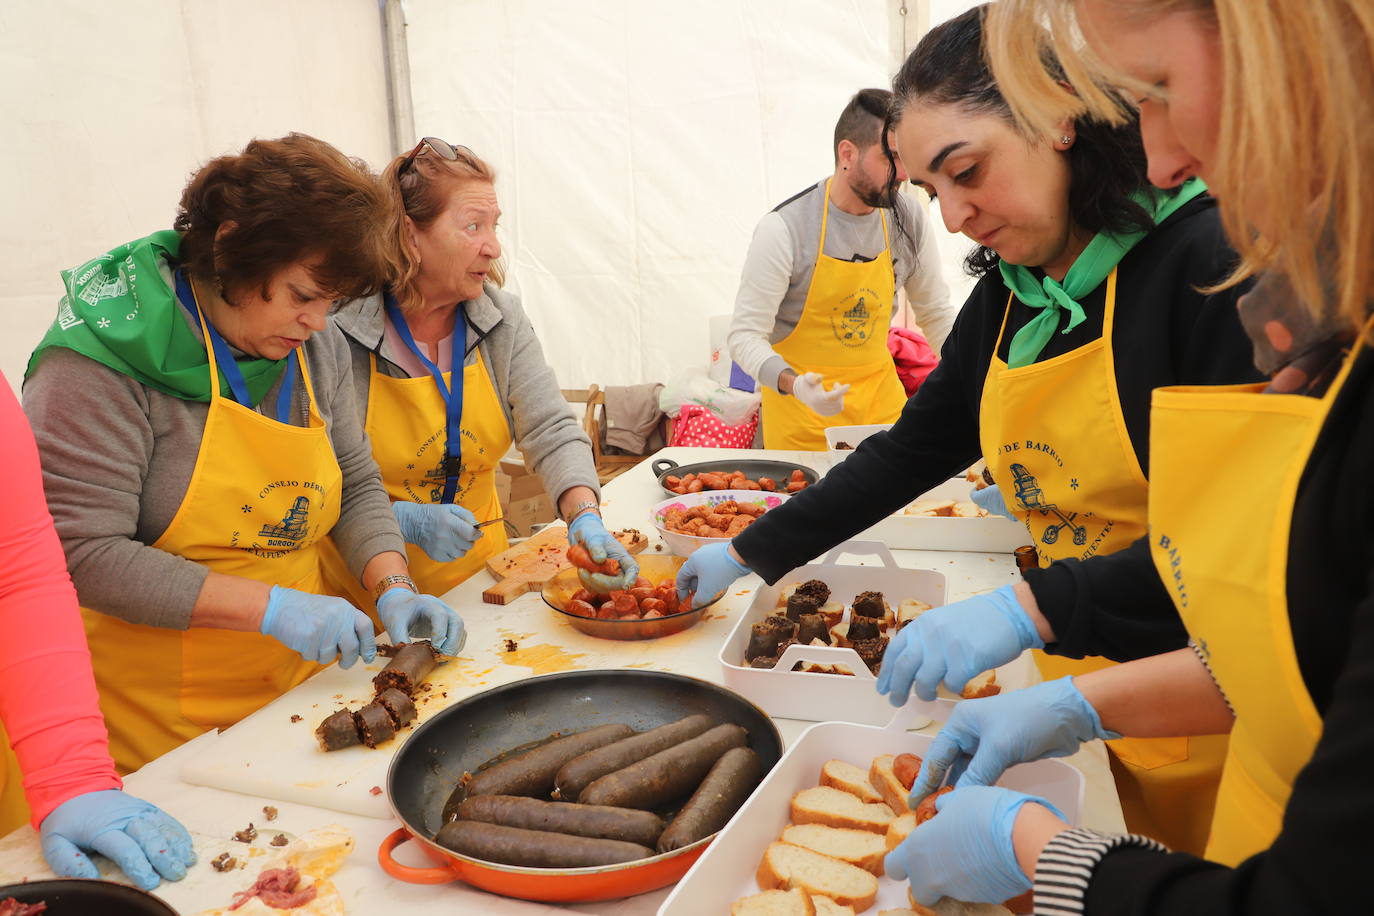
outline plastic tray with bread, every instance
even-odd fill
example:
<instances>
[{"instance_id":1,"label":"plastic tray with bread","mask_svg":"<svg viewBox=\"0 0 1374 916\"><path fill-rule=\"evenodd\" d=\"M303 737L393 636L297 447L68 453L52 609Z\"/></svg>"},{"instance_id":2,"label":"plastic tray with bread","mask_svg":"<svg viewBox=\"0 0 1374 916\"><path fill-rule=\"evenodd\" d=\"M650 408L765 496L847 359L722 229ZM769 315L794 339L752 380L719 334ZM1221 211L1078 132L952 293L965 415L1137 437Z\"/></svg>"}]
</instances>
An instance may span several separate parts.
<instances>
[{"instance_id":1,"label":"plastic tray with bread","mask_svg":"<svg viewBox=\"0 0 1374 916\"><path fill-rule=\"evenodd\" d=\"M755 702L771 715L813 721L830 719L875 724L886 722L893 710L886 699L875 692L873 674L868 663L879 662L888 637L895 632L899 614L940 605L945 601L945 577L936 571L901 568L884 544L866 541L849 541L834 548L822 561L797 568L781 578L777 585L761 587L722 645L720 655L724 684ZM814 579L826 584L830 593L819 609L832 645L809 645L818 633L785 648L771 668L745 663L755 626L768 617L786 614L786 598L798 585ZM839 638L852 627L854 598L866 592L881 592L889 606L883 618L877 621L880 636L854 646L857 641ZM800 662L803 668L848 670L850 676L792 669ZM840 564L844 555L863 557L865 565Z\"/></svg>"},{"instance_id":2,"label":"plastic tray with bread","mask_svg":"<svg viewBox=\"0 0 1374 916\"><path fill-rule=\"evenodd\" d=\"M892 756L905 752L923 756L933 738L906 732L911 719L931 711L930 705L915 701L881 727L827 721L812 726L800 736L702 857L694 865L658 910L658 916L695 916L700 913L769 914L814 913L820 916L845 916L856 913L923 913L910 902L907 883L884 876L881 857L913 827L918 815L905 807L904 790L895 778ZM1075 768L1060 760L1042 760L1010 768L997 784L1047 798L1077 825L1082 807L1083 777ZM946 916L1005 916L1011 911L995 905L969 905L946 899L927 912ZM758 898L770 889L784 892Z\"/></svg>"},{"instance_id":3,"label":"plastic tray with bread","mask_svg":"<svg viewBox=\"0 0 1374 916\"><path fill-rule=\"evenodd\" d=\"M1031 543L1032 539L1024 525L1001 516L981 514L976 504L971 501L970 493L978 484L978 474L970 472L974 479L968 479L969 475L953 478L925 493L902 509L856 536L863 539L880 541L895 549L913 549L1009 553L1018 547Z\"/></svg>"}]
</instances>

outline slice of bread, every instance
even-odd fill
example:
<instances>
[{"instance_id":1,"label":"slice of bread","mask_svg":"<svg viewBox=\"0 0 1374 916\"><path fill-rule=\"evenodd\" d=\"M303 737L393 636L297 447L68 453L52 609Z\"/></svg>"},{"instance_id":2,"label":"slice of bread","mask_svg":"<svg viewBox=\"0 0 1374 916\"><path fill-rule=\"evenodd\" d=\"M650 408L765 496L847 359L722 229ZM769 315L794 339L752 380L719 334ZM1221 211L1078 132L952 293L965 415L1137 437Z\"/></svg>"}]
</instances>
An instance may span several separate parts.
<instances>
[{"instance_id":1,"label":"slice of bread","mask_svg":"<svg viewBox=\"0 0 1374 916\"><path fill-rule=\"evenodd\" d=\"M760 887L770 889L782 887L800 888L810 894L822 895L843 906L850 906L860 912L869 908L875 901L878 890L878 881L874 875L857 867L788 843L774 842L768 847L758 868L756 877Z\"/></svg>"},{"instance_id":2,"label":"slice of bread","mask_svg":"<svg viewBox=\"0 0 1374 916\"><path fill-rule=\"evenodd\" d=\"M1001 692L1001 688L996 681L996 672L994 668L979 675L967 682L961 694L962 699L974 699L997 695Z\"/></svg>"},{"instance_id":3,"label":"slice of bread","mask_svg":"<svg viewBox=\"0 0 1374 916\"><path fill-rule=\"evenodd\" d=\"M841 760L833 759L826 762L821 769L819 783L823 786L829 786L850 793L866 803L876 803L884 800L870 783L862 768Z\"/></svg>"},{"instance_id":4,"label":"slice of bread","mask_svg":"<svg viewBox=\"0 0 1374 916\"><path fill-rule=\"evenodd\" d=\"M895 849L915 828L916 824L914 812L909 812L896 817L890 824L885 836L885 844L888 851Z\"/></svg>"},{"instance_id":5,"label":"slice of bread","mask_svg":"<svg viewBox=\"0 0 1374 916\"><path fill-rule=\"evenodd\" d=\"M825 619L828 626L833 626L839 623L843 617L845 609L845 605L838 601L832 599L821 606L818 611Z\"/></svg>"},{"instance_id":6,"label":"slice of bread","mask_svg":"<svg viewBox=\"0 0 1374 916\"><path fill-rule=\"evenodd\" d=\"M761 893L742 898L733 903L730 910L731 916L817 916L817 910L810 896L799 888L789 890L767 890Z\"/></svg>"},{"instance_id":7,"label":"slice of bread","mask_svg":"<svg viewBox=\"0 0 1374 916\"><path fill-rule=\"evenodd\" d=\"M899 602L897 617L897 624L900 625L915 619L931 608L930 604L909 598Z\"/></svg>"},{"instance_id":8,"label":"slice of bread","mask_svg":"<svg viewBox=\"0 0 1374 916\"><path fill-rule=\"evenodd\" d=\"M896 909L888 911L880 911L879 916L886 914L890 916L941 916L1011 916L1010 911L1001 905L988 903L970 903L962 902L950 897L943 897L930 907L923 906L914 900L908 887L908 900L910 909Z\"/></svg>"},{"instance_id":9,"label":"slice of bread","mask_svg":"<svg viewBox=\"0 0 1374 916\"><path fill-rule=\"evenodd\" d=\"M954 517L971 518L985 517L988 513L980 507L975 502L971 501L964 501L956 502L952 513Z\"/></svg>"},{"instance_id":10,"label":"slice of bread","mask_svg":"<svg viewBox=\"0 0 1374 916\"><path fill-rule=\"evenodd\" d=\"M830 827L817 824L789 825L782 833L781 840L854 865L880 877L884 874L883 859L887 851L884 837L870 831Z\"/></svg>"},{"instance_id":11,"label":"slice of bread","mask_svg":"<svg viewBox=\"0 0 1374 916\"><path fill-rule=\"evenodd\" d=\"M868 775L870 784L878 791L887 805L893 812L900 814L911 810L908 803L909 792L896 776L893 767L894 755L881 755L872 761Z\"/></svg>"},{"instance_id":12,"label":"slice of bread","mask_svg":"<svg viewBox=\"0 0 1374 916\"><path fill-rule=\"evenodd\" d=\"M927 498L914 501L904 510L904 514L916 516L929 516L948 517L952 516L956 502L956 500Z\"/></svg>"},{"instance_id":13,"label":"slice of bread","mask_svg":"<svg viewBox=\"0 0 1374 916\"><path fill-rule=\"evenodd\" d=\"M795 824L821 824L827 826L863 830L884 835L894 815L887 805L879 803L865 803L849 793L827 786L817 786L797 793L791 800L791 821Z\"/></svg>"},{"instance_id":14,"label":"slice of bread","mask_svg":"<svg viewBox=\"0 0 1374 916\"><path fill-rule=\"evenodd\" d=\"M815 907L817 916L855 916L855 909L851 906L842 906L836 903L829 898L821 895L812 895L811 899Z\"/></svg>"}]
</instances>

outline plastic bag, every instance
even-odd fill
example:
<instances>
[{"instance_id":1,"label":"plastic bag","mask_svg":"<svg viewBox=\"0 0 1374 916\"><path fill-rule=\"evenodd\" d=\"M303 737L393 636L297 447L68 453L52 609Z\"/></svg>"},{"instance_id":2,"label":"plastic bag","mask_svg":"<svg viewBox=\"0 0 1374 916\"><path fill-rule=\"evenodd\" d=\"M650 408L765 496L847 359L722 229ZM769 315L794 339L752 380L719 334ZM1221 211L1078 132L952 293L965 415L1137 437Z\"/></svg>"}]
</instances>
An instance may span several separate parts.
<instances>
[{"instance_id":1,"label":"plastic bag","mask_svg":"<svg viewBox=\"0 0 1374 916\"><path fill-rule=\"evenodd\" d=\"M726 387L713 380L701 369L691 369L679 374L666 384L660 395L660 407L667 416L676 417L684 405L693 404L706 408L725 426L734 426L748 422L757 411L761 402L761 395L757 392L749 393Z\"/></svg>"}]
</instances>

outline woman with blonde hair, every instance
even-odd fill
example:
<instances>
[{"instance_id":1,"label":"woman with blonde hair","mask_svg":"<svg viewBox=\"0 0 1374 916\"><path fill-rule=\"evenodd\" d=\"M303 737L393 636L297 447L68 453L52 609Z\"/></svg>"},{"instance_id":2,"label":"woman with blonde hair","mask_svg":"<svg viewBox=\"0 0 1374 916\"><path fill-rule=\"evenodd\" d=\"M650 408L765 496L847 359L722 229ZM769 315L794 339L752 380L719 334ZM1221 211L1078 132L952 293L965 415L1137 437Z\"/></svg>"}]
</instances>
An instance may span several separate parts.
<instances>
[{"instance_id":1,"label":"woman with blonde hair","mask_svg":"<svg viewBox=\"0 0 1374 916\"><path fill-rule=\"evenodd\" d=\"M1374 186L1365 173L1374 156L1374 8L1362 0L999 0L991 17L993 68L1024 124L1048 124L1074 110L1120 118L1105 89L1115 88L1136 102L1154 182L1168 187L1198 174L1216 191L1241 262L1231 280L1259 276L1239 307L1267 384L1158 390L1152 407L1150 541L1155 563L1191 636L1189 648L1074 678L1080 702L1049 710L1036 737L1012 721L1016 694L961 704L933 745L913 794L938 786L946 767L967 768L934 817L887 858L890 873L910 875L916 899L1001 900L1034 885L1036 913L1329 913L1367 897L1363 876L1374 847L1369 761L1374 755L1374 587L1370 575L1374 506L1367 470L1374 465L1374 354L1369 346L1374 275ZM1071 751L1086 736L1101 728L1136 737L1229 732L1231 737L1205 859L1168 851L1141 836L1106 836L1068 825L1036 798L976 783L1020 760ZM1048 77L1039 61L1049 42L1064 63L1072 92Z\"/></svg>"},{"instance_id":2,"label":"woman with blonde hair","mask_svg":"<svg viewBox=\"0 0 1374 916\"><path fill-rule=\"evenodd\" d=\"M441 595L466 579L508 544L502 526L478 527L502 516L494 480L499 461L514 442L568 524L570 539L585 546L597 564L609 558L619 560L621 573L599 587L625 587L637 577L637 564L605 527L599 515L599 485L588 441L563 397L518 297L501 289L500 246L496 233L500 213L493 169L469 149L428 136L386 168L380 180L389 205L388 276L384 292L346 304L335 318L351 344L358 407L408 549L412 573L422 590ZM357 587L336 559L328 565L344 594Z\"/></svg>"}]
</instances>

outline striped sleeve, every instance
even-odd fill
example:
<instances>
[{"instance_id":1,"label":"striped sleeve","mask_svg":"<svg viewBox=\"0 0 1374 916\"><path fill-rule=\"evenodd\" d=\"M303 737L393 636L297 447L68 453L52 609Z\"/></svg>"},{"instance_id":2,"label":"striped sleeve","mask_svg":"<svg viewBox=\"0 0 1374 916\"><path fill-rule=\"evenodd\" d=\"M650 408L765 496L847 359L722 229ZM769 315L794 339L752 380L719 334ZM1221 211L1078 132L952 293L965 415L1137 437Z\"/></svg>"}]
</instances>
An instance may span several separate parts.
<instances>
[{"instance_id":1,"label":"striped sleeve","mask_svg":"<svg viewBox=\"0 0 1374 916\"><path fill-rule=\"evenodd\" d=\"M1058 834L1046 845L1037 862L1034 879L1034 912L1039 916L1081 916L1085 913L1084 900L1088 885L1099 862L1114 848L1125 846L1137 846L1160 852L1167 852L1166 847L1149 838L1137 835L1110 835L1082 828L1074 828Z\"/></svg>"}]
</instances>

